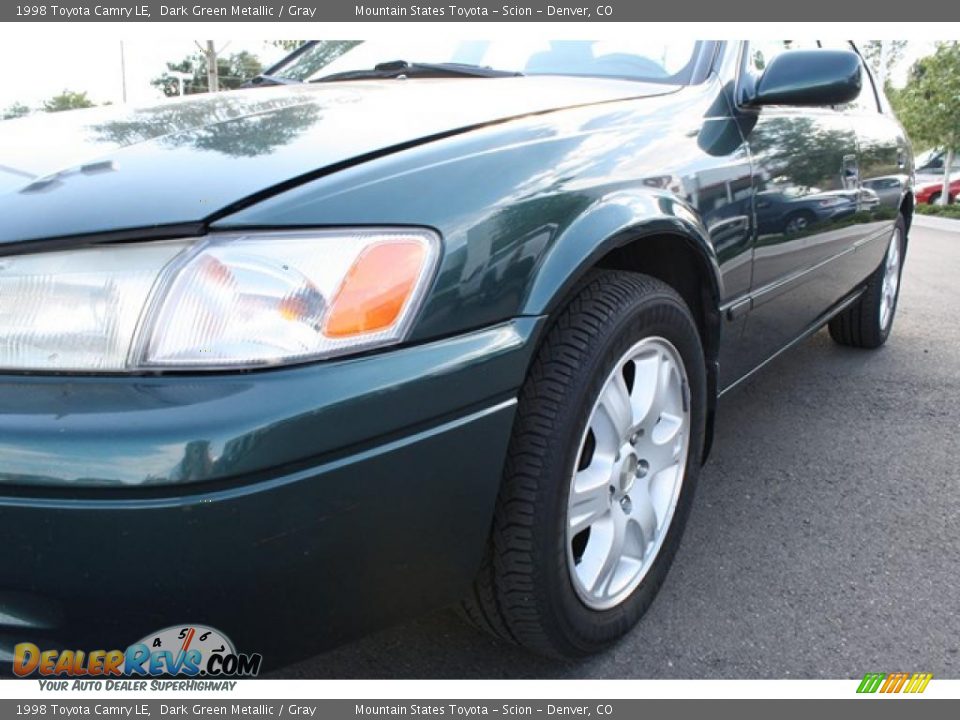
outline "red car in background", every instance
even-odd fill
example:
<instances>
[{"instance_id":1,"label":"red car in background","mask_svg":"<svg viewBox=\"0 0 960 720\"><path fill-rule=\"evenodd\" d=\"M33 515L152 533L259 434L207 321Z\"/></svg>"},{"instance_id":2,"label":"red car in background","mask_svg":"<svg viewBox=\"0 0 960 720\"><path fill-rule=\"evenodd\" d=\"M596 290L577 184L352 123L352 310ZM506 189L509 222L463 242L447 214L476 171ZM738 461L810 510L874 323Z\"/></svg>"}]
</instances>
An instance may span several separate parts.
<instances>
[{"instance_id":1,"label":"red car in background","mask_svg":"<svg viewBox=\"0 0 960 720\"><path fill-rule=\"evenodd\" d=\"M943 191L943 180L927 183L918 182L915 188L915 200L917 204L937 204ZM949 187L950 188L949 201L952 205L960 194L960 178L951 181Z\"/></svg>"}]
</instances>

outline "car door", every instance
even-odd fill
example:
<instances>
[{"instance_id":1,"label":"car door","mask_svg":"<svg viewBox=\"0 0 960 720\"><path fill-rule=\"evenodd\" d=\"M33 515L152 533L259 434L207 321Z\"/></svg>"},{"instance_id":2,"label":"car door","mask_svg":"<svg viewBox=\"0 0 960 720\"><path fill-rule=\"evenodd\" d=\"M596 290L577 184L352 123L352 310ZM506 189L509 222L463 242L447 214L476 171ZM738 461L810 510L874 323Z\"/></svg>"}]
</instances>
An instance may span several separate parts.
<instances>
[{"instance_id":1,"label":"car door","mask_svg":"<svg viewBox=\"0 0 960 720\"><path fill-rule=\"evenodd\" d=\"M905 194L908 188L912 169L910 148L902 128L888 108L884 107L882 97L868 67L861 61L863 88L858 98L839 109L853 120L859 147L859 170L861 190L857 219L861 225L858 245L854 257L854 282L860 282L876 269L884 255ZM823 45L836 49L857 50L848 40Z\"/></svg>"},{"instance_id":2,"label":"car door","mask_svg":"<svg viewBox=\"0 0 960 720\"><path fill-rule=\"evenodd\" d=\"M864 234L863 218L859 216L860 188L857 135L852 116L839 108L765 106L752 117L744 132L753 167L756 234L751 291L751 308L743 331L752 367L760 364L804 333L860 279L851 253ZM741 73L761 74L774 55L796 49L812 49L819 46L788 41L748 43L743 55Z\"/></svg>"}]
</instances>

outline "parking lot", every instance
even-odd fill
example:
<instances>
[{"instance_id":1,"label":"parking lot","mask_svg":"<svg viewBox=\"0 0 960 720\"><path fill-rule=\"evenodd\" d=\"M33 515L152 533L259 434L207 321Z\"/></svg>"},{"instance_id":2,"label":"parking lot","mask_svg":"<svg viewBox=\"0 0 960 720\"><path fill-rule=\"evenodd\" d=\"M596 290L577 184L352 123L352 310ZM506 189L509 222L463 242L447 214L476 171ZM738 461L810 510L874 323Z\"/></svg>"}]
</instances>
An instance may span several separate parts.
<instances>
[{"instance_id":1,"label":"parking lot","mask_svg":"<svg viewBox=\"0 0 960 720\"><path fill-rule=\"evenodd\" d=\"M713 454L704 471L690 522L671 574L648 614L625 640L608 653L575 664L549 661L493 640L464 624L452 611L437 612L287 668L273 677L338 678L829 678L862 676L864 672L927 671L938 677L960 677L960 273L960 232L914 227L894 333L886 347L873 353L838 347L821 331L722 400Z\"/></svg>"}]
</instances>

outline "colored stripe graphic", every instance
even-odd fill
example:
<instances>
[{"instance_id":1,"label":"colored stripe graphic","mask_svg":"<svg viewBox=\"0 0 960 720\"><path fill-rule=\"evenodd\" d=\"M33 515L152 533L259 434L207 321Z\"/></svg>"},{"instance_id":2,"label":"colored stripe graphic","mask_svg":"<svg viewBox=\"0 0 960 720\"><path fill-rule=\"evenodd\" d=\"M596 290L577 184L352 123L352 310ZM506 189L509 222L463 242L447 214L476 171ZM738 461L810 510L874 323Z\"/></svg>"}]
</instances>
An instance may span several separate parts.
<instances>
[{"instance_id":1,"label":"colored stripe graphic","mask_svg":"<svg viewBox=\"0 0 960 720\"><path fill-rule=\"evenodd\" d=\"M932 673L914 673L904 692L909 693L922 693L932 678Z\"/></svg>"},{"instance_id":2,"label":"colored stripe graphic","mask_svg":"<svg viewBox=\"0 0 960 720\"><path fill-rule=\"evenodd\" d=\"M875 693L879 688L886 675L883 673L866 673L861 683L856 692L859 693Z\"/></svg>"},{"instance_id":3,"label":"colored stripe graphic","mask_svg":"<svg viewBox=\"0 0 960 720\"><path fill-rule=\"evenodd\" d=\"M899 672L895 673L866 673L855 692L869 694L878 692L882 694L909 693L914 694L923 693L933 676L929 673L914 673Z\"/></svg>"}]
</instances>

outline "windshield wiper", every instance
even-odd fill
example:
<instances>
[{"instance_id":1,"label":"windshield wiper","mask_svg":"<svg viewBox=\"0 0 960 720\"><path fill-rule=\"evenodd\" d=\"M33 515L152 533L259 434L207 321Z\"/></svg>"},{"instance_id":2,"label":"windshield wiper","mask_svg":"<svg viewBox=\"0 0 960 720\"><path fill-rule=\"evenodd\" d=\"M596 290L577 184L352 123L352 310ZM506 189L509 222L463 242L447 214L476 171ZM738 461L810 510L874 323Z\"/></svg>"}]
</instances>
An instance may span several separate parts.
<instances>
[{"instance_id":1,"label":"windshield wiper","mask_svg":"<svg viewBox=\"0 0 960 720\"><path fill-rule=\"evenodd\" d=\"M271 75L262 73L244 82L241 86L243 88L260 87L265 86L302 84L302 80Z\"/></svg>"},{"instance_id":2,"label":"windshield wiper","mask_svg":"<svg viewBox=\"0 0 960 720\"><path fill-rule=\"evenodd\" d=\"M523 76L520 72L499 70L488 67L461 63L423 63L398 60L377 64L373 69L349 71L336 73L311 80L310 82L332 82L353 80L422 77L442 78L447 77L471 77L482 78Z\"/></svg>"}]
</instances>

